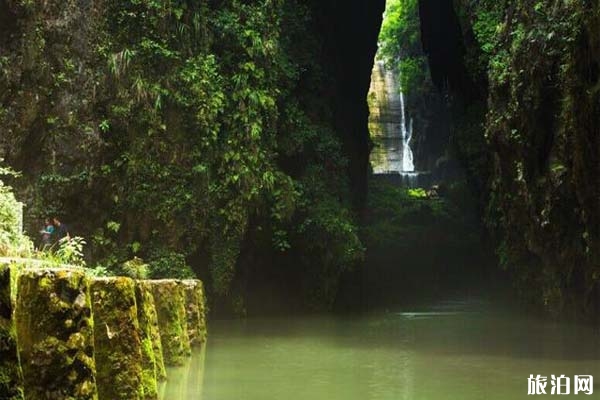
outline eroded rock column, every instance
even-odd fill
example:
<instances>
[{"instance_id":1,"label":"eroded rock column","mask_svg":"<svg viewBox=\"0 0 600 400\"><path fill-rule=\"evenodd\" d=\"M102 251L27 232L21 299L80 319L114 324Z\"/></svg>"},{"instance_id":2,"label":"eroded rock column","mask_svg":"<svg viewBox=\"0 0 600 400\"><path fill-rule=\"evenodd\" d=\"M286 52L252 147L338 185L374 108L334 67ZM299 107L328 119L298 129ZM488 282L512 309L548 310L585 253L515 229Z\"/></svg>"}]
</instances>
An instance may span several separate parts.
<instances>
[{"instance_id":1,"label":"eroded rock column","mask_svg":"<svg viewBox=\"0 0 600 400\"><path fill-rule=\"evenodd\" d=\"M139 323L140 327L142 347L142 378L144 389L144 398L149 400L158 398L158 386L157 382L166 379L166 373L162 353L162 347L154 299L150 287L146 284L142 282L136 282L136 297Z\"/></svg>"},{"instance_id":2,"label":"eroded rock column","mask_svg":"<svg viewBox=\"0 0 600 400\"><path fill-rule=\"evenodd\" d=\"M63 399L98 400L95 375L93 324L88 279L83 271L64 269L28 269L21 272L18 279L18 296L15 316L20 357L23 374L25 399Z\"/></svg>"},{"instance_id":3,"label":"eroded rock column","mask_svg":"<svg viewBox=\"0 0 600 400\"><path fill-rule=\"evenodd\" d=\"M195 346L203 344L206 340L205 302L203 287L201 280L185 280L181 282L184 288L186 300L186 312L189 336L191 345Z\"/></svg>"},{"instance_id":4,"label":"eroded rock column","mask_svg":"<svg viewBox=\"0 0 600 400\"><path fill-rule=\"evenodd\" d=\"M22 375L18 357L16 337L16 331L13 318L12 283L12 276L15 272L11 268L11 264L4 264L0 263L0 398L8 400L19 400L23 399L23 386Z\"/></svg>"},{"instance_id":5,"label":"eroded rock column","mask_svg":"<svg viewBox=\"0 0 600 400\"><path fill-rule=\"evenodd\" d=\"M151 288L155 303L163 351L164 361L166 365L182 365L187 357L191 355L191 347L188 332L186 307L185 306L185 294L184 287L180 281L172 280L158 280L154 281L143 281Z\"/></svg>"},{"instance_id":6,"label":"eroded rock column","mask_svg":"<svg viewBox=\"0 0 600 400\"><path fill-rule=\"evenodd\" d=\"M93 280L91 286L95 328L94 337L96 357L98 390L100 400L145 400L142 378L142 350L141 331L139 327L135 288L135 283L131 278L121 277L113 278L98 278Z\"/></svg>"}]
</instances>

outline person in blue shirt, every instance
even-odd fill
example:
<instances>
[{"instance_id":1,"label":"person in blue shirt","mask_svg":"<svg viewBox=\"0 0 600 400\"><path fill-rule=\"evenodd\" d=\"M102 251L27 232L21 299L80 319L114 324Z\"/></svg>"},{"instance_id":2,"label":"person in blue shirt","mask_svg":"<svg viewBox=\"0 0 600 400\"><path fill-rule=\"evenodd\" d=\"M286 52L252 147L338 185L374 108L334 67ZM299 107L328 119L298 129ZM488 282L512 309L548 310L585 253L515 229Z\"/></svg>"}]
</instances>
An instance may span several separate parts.
<instances>
[{"instance_id":1,"label":"person in blue shirt","mask_svg":"<svg viewBox=\"0 0 600 400\"><path fill-rule=\"evenodd\" d=\"M41 237L41 246L42 250L45 250L52 245L52 236L55 230L55 226L51 223L49 218L46 218L44 222L44 226L42 230L40 231Z\"/></svg>"}]
</instances>

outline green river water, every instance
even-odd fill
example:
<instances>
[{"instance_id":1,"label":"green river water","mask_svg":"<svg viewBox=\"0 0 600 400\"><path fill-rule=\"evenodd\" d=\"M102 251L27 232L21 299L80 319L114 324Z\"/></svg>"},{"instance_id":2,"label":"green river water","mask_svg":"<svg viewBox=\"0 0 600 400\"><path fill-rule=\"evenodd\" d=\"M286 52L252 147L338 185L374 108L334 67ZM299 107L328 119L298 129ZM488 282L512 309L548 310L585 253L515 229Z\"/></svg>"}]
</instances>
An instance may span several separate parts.
<instances>
[{"instance_id":1,"label":"green river water","mask_svg":"<svg viewBox=\"0 0 600 400\"><path fill-rule=\"evenodd\" d=\"M562 398L600 398L600 335L592 328L580 325L547 321L528 316L517 308L510 311L496 309L485 302L469 301L446 301L440 303L357 316L260 319L241 321L213 321L210 326L209 342L205 349L197 351L186 366L169 370L170 380L162 389L162 400L455 400L506 400L532 398L554 398L550 393L551 374L565 375L573 380L575 375L592 375L596 378L594 395L581 394L557 397ZM548 376L547 395L528 396L528 378L530 374Z\"/></svg>"}]
</instances>

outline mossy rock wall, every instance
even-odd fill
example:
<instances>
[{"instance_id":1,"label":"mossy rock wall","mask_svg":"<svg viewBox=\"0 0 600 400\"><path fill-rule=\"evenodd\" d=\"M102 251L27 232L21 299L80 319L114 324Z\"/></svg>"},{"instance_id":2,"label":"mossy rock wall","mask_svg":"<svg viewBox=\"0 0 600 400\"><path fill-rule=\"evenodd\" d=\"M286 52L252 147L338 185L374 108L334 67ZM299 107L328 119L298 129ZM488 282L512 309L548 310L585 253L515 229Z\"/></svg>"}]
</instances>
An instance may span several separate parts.
<instances>
[{"instance_id":1,"label":"mossy rock wall","mask_svg":"<svg viewBox=\"0 0 600 400\"><path fill-rule=\"evenodd\" d=\"M186 312L188 327L188 332L191 345L196 346L205 343L206 339L205 301L204 296L203 285L201 281L197 280L185 280L181 282L185 291L186 301Z\"/></svg>"},{"instance_id":2,"label":"mossy rock wall","mask_svg":"<svg viewBox=\"0 0 600 400\"><path fill-rule=\"evenodd\" d=\"M206 295L203 282L198 279L198 285L197 289L200 299L199 305L201 321L201 342L205 344L208 336L208 328L207 315L208 311Z\"/></svg>"},{"instance_id":3,"label":"mossy rock wall","mask_svg":"<svg viewBox=\"0 0 600 400\"><path fill-rule=\"evenodd\" d=\"M71 400L98 400L95 375L93 323L89 289L89 281L84 272L79 270L49 270L29 269L21 271L18 281L18 294L15 317L17 329L18 344L23 374L26 399Z\"/></svg>"},{"instance_id":4,"label":"mossy rock wall","mask_svg":"<svg viewBox=\"0 0 600 400\"><path fill-rule=\"evenodd\" d=\"M0 263L0 399L7 400L19 400L23 399L23 384L21 371L18 356L16 337L16 333L13 316L12 286L11 281L14 273L11 269L11 265L7 263L4 264Z\"/></svg>"},{"instance_id":5,"label":"mossy rock wall","mask_svg":"<svg viewBox=\"0 0 600 400\"><path fill-rule=\"evenodd\" d=\"M101 278L93 280L91 287L95 325L96 329L94 333L96 354L98 390L100 400L144 400L143 378L142 335L138 321L138 312L136 300L135 283L131 278L118 277L116 278Z\"/></svg>"},{"instance_id":6,"label":"mossy rock wall","mask_svg":"<svg viewBox=\"0 0 600 400\"><path fill-rule=\"evenodd\" d=\"M88 279L84 271L76 269L31 269L21 266L17 284L19 294L15 299L11 275L16 275L8 264L0 264L0 400L35 399L158 400L158 381L166 379L165 365L182 365L191 352L191 343L188 326L195 345L206 341L205 302L202 282L195 280L136 281L124 277ZM16 300L16 310L12 312Z\"/></svg>"},{"instance_id":7,"label":"mossy rock wall","mask_svg":"<svg viewBox=\"0 0 600 400\"><path fill-rule=\"evenodd\" d=\"M186 307L185 306L185 294L184 287L180 281L172 280L159 280L155 281L144 281L151 287L155 302L163 350L164 361L166 365L182 365L187 357L191 355L191 347L188 332Z\"/></svg>"},{"instance_id":8,"label":"mossy rock wall","mask_svg":"<svg viewBox=\"0 0 600 400\"><path fill-rule=\"evenodd\" d=\"M452 45L440 25L454 24L452 15L445 20L436 2L421 2L430 10L421 14L429 54L442 54L439 50L451 50L432 62L433 72L450 92L455 131L453 141L474 182L480 182L483 215L502 267L511 274L515 287L527 301L553 312L600 321L600 179L600 136L598 126L600 111L600 3L581 1L537 1L532 0L496 1L455 0L454 4L465 42ZM485 163L477 163L478 156L484 156ZM461 76L460 70L469 71L469 76ZM469 114L482 116L468 121ZM470 87L469 81L477 82L477 88ZM465 45L466 55L457 51Z\"/></svg>"},{"instance_id":9,"label":"mossy rock wall","mask_svg":"<svg viewBox=\"0 0 600 400\"><path fill-rule=\"evenodd\" d=\"M157 365L157 359L155 351L153 328L157 328L157 320L154 300L150 288L138 282L135 289L138 315L141 337L142 367L142 381L144 389L144 398L149 400L158 398L158 379L160 366ZM158 336L159 344L160 346L160 336ZM162 362L162 355L159 360Z\"/></svg>"},{"instance_id":10,"label":"mossy rock wall","mask_svg":"<svg viewBox=\"0 0 600 400\"><path fill-rule=\"evenodd\" d=\"M150 284L146 281L137 281L137 288L138 297L143 295L145 304L143 315L141 315L138 309L138 315L140 322L140 326L144 332L144 325L148 330L152 343L154 354L156 373L156 377L158 381L164 381L167 377L163 354L163 349L156 307L156 303L152 294L152 289ZM153 302L151 306L149 305L149 301Z\"/></svg>"}]
</instances>

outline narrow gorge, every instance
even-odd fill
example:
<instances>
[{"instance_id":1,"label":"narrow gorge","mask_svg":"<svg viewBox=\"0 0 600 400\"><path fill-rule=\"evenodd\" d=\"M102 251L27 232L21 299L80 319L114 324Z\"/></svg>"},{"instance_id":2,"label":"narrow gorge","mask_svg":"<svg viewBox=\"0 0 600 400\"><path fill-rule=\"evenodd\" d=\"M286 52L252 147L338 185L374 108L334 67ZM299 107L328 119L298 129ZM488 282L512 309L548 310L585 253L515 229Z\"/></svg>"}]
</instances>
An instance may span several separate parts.
<instances>
[{"instance_id":1,"label":"narrow gorge","mask_svg":"<svg viewBox=\"0 0 600 400\"><path fill-rule=\"evenodd\" d=\"M537 393L542 375L573 378L600 375L600 343L597 329L600 304L600 11L598 1L540 0L224 0L128 0L84 1L0 0L0 400L74 399L127 400L412 399L519 399Z\"/></svg>"}]
</instances>

